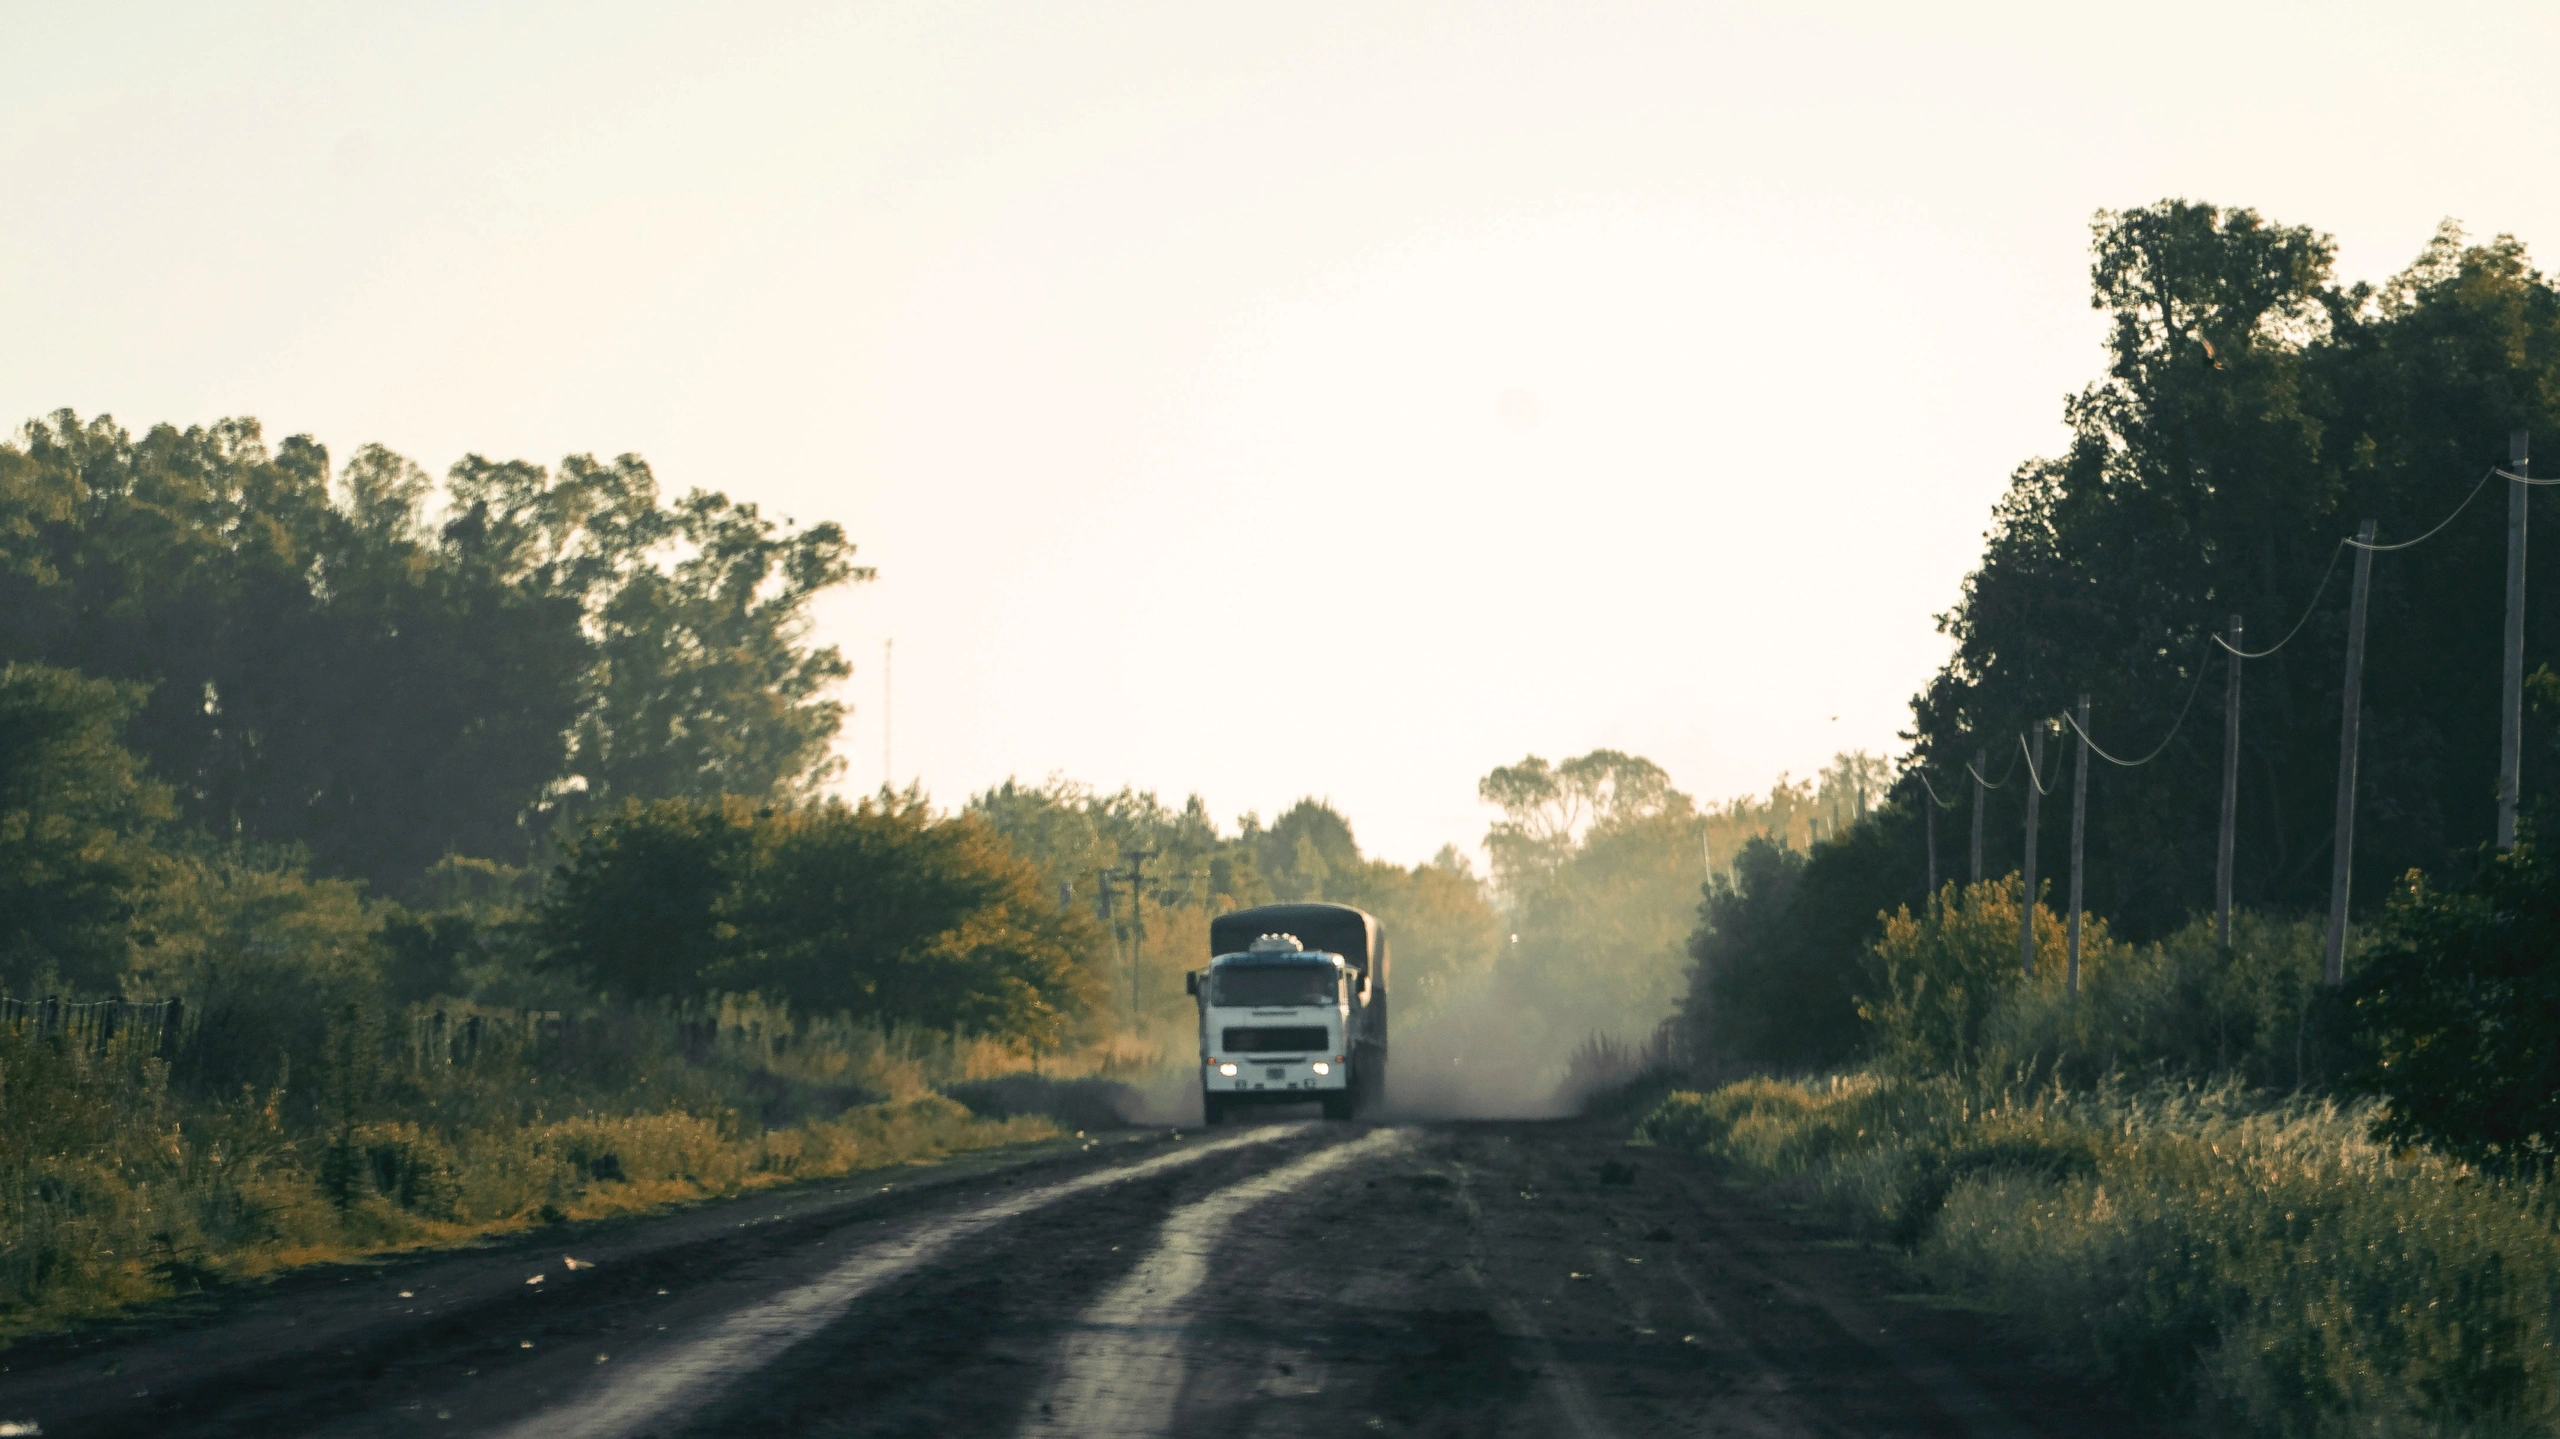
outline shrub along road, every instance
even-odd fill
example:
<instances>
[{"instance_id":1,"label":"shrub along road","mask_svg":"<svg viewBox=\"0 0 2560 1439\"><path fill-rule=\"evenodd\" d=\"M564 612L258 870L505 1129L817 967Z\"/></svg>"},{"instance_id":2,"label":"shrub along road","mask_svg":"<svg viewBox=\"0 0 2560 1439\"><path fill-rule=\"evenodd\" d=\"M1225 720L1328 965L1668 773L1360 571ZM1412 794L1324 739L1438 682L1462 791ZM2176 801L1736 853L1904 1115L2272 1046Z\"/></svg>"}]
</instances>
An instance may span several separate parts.
<instances>
[{"instance_id":1,"label":"shrub along road","mask_svg":"<svg viewBox=\"0 0 2560 1439\"><path fill-rule=\"evenodd\" d=\"M1886 1256L1839 1241L1721 1183L1706 1162L1624 1144L1584 1123L1348 1126L1287 1122L1175 1134L1157 1131L722 1201L675 1216L558 1230L466 1252L300 1276L126 1327L0 1353L0 1416L57 1435L499 1434L529 1436L818 1435L1573 1435L2129 1436L2151 1432L2080 1383L2034 1367L1977 1315L1914 1295Z\"/></svg>"}]
</instances>

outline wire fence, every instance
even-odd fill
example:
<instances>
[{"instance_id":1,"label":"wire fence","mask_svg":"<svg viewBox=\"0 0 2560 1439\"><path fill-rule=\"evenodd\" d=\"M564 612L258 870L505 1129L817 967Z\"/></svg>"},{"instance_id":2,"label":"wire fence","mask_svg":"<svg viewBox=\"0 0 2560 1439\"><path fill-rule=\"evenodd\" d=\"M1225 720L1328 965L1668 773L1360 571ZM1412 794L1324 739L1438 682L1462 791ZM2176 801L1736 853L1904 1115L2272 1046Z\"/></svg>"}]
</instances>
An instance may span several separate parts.
<instances>
[{"instance_id":1,"label":"wire fence","mask_svg":"<svg viewBox=\"0 0 2560 1439\"><path fill-rule=\"evenodd\" d=\"M452 1009L420 1006L412 1008L400 1022L405 1051L420 1061L466 1065L497 1046L544 1052L574 1051L625 1042L630 1016L608 1013L585 1015L557 1010L496 1011L476 1006ZM730 1017L679 1014L672 1019L674 1047L689 1061L780 1059L807 1040L800 1026L783 1017Z\"/></svg>"},{"instance_id":2,"label":"wire fence","mask_svg":"<svg viewBox=\"0 0 2560 1439\"><path fill-rule=\"evenodd\" d=\"M438 1004L412 1006L385 1025L392 1048L415 1064L467 1065L500 1051L553 1054L627 1043L630 1016L604 1013L585 1015L559 1010ZM0 1031L25 1033L103 1052L117 1041L146 1042L156 1056L170 1060L196 1039L201 1015L181 998L73 1000L57 996L22 998L0 996ZM670 1018L675 1048L690 1062L779 1059L807 1040L800 1025L781 1015L678 1014Z\"/></svg>"},{"instance_id":3,"label":"wire fence","mask_svg":"<svg viewBox=\"0 0 2560 1439\"><path fill-rule=\"evenodd\" d=\"M186 1018L186 1007L181 999L67 1001L55 995L32 999L0 998L0 1029L31 1030L40 1037L53 1037L103 1050L120 1037L150 1036L155 1051L165 1058L174 1055L180 1043Z\"/></svg>"}]
</instances>

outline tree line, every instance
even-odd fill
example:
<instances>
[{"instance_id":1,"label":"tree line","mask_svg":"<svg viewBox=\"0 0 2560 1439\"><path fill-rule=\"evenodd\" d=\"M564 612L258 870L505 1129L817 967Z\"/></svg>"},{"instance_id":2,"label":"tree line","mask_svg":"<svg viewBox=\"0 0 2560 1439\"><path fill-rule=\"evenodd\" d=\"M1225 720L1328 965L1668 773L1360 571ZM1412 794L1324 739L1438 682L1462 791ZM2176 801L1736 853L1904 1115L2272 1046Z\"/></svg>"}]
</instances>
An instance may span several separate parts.
<instances>
[{"instance_id":1,"label":"tree line","mask_svg":"<svg viewBox=\"0 0 2560 1439\"><path fill-rule=\"evenodd\" d=\"M1955 653L1914 702L1911 763L1955 799L1976 752L1988 751L1992 779L2011 771L2020 732L2090 694L2095 737L2119 754L2141 754L2170 731L2202 671L2213 672L2159 760L2140 770L2092 769L2087 842L2088 901L2138 938L2162 935L2211 903L2222 744L2221 652L2209 638L2240 614L2252 650L2274 645L2300 619L2299 637L2246 668L2235 882L2239 903L2294 912L2326 901L2348 591L2336 542L2373 517L2383 543L2417 538L2443 520L2506 453L2511 429L2553 430L2560 394L2560 293L2510 236L2473 244L2448 222L2409 267L2381 285L2337 281L2330 237L2243 209L2170 201L2097 218L2091 303L2109 317L2106 373L2066 404L2067 450L2020 466L1995 510L1984 557L1941 622ZM2369 907L2411 868L2440 875L2468 865L2495 825L2505 506L2475 502L2431 541L2374 564L2368 629L2355 886ZM2560 624L2560 549L2543 544L2528 574L2527 648L2545 653ZM2015 836L2025 788L2013 783L1989 796L1992 834ZM2528 798L2560 793L2560 770L2528 766ZM2040 872L2062 873L2067 833L2045 833ZM1920 803L1916 778L1896 795Z\"/></svg>"},{"instance_id":2,"label":"tree line","mask_svg":"<svg viewBox=\"0 0 2560 1439\"><path fill-rule=\"evenodd\" d=\"M308 435L269 445L253 419L144 433L62 411L0 443L0 991L188 994L206 1023L273 1034L233 1051L313 1060L330 1015L444 997L533 1006L685 1002L747 990L885 1026L1051 1037L1090 1000L1093 932L1048 902L1037 876L981 818L933 814L918 796L829 799L846 661L808 636L814 596L871 577L837 525L795 526L707 488L668 498L641 458L572 455L555 467L466 455L437 486L413 461L367 445L339 464Z\"/></svg>"},{"instance_id":3,"label":"tree line","mask_svg":"<svg viewBox=\"0 0 2560 1439\"><path fill-rule=\"evenodd\" d=\"M2400 1131L2481 1158L2550 1145L2550 1083L2533 1034L2560 1022L2560 985L2540 935L2560 902L2560 876L2531 834L2560 794L2560 677L2533 676L2523 772L2527 841L2508 857L2494 851L2505 506L2464 502L2521 428L2560 434L2560 290L2509 236L2474 244L2448 222L2408 268L2382 285L2339 283L2331 238L2245 210L2176 200L2097 217L2091 303L2109 317L2106 372L2065 405L2069 447L2020 466L1996 508L1982 559L1941 621L1954 653L1914 701L1910 746L1888 804L1805 853L1757 843L1703 897L1679 1026L1693 1053L1733 1067L1805 1071L1882 1053L1973 1053L1964 1025L1998 1013L2010 1064L2116 1055L2127 1065L2391 1094ZM2139 769L2092 762L2088 780L2085 892L2112 978L2076 1009L2018 975L2015 928L2021 900L2022 734L2087 693L2095 739L2120 754L2161 753ZM2348 596L2338 540L2374 517L2382 543L2419 538L2453 516L2427 544L2378 557L2372 570L2353 886L2360 937L2343 992L2322 989L2300 921L2326 902ZM2210 939L2227 662L2211 638L2237 613L2251 650L2283 645L2245 669L2235 875L2243 937L2227 952ZM2560 633L2560 554L2547 542L2528 560L2527 665ZM1936 823L1941 881L1967 880L1965 841L1974 802L1986 808L1986 883L1929 891L1924 827ZM2068 811L2049 802L2037 860L2044 877L2067 872ZM2047 747L2045 782L2068 775L2069 747ZM1976 942L2008 920L2006 960Z\"/></svg>"},{"instance_id":4,"label":"tree line","mask_svg":"<svg viewBox=\"0 0 2560 1439\"><path fill-rule=\"evenodd\" d=\"M1137 1032L1170 1035L1193 1013L1181 977L1207 958L1209 917L1218 912L1277 901L1345 903L1376 912L1389 927L1398 1015L1425 1009L1473 981L1493 961L1500 922L1493 895L1466 858L1450 845L1424 863L1407 867L1364 854L1351 821L1328 801L1306 797L1267 821L1252 811L1223 827L1196 793L1177 808L1151 792L1127 788L1109 794L1060 776L1036 785L1010 779L968 799L963 818L985 824L1037 871L1060 907L1097 926L1102 937L1098 999L1102 1009Z\"/></svg>"},{"instance_id":5,"label":"tree line","mask_svg":"<svg viewBox=\"0 0 2560 1439\"><path fill-rule=\"evenodd\" d=\"M1755 835L1807 844L1814 833L1854 833L1858 815L1884 798L1886 777L1871 756L1841 754L1811 782L1780 780L1769 794L1703 805L1677 788L1654 761L1603 748L1554 761L1533 754L1483 775L1477 793L1496 815L1484 839L1487 874L1451 845L1420 865L1402 866L1364 854L1348 817L1320 798L1305 798L1268 820L1251 813L1224 829L1195 795L1178 808L1143 790L1104 793L1060 777L1035 786L1011 780L972 797L966 811L1004 835L1066 905L1102 927L1108 943L1101 1007L1172 1044L1192 1014L1180 978L1205 958L1210 915L1272 901L1332 901L1377 913L1391 934L1396 1031L1405 1045L1502 1055L1522 1094L1543 1100L1572 1050L1597 1035L1645 1036L1679 1003L1688 962L1684 950L1701 884Z\"/></svg>"},{"instance_id":6,"label":"tree line","mask_svg":"<svg viewBox=\"0 0 2560 1439\"><path fill-rule=\"evenodd\" d=\"M109 419L61 411L0 446L0 656L130 686L129 742L191 826L226 840L301 848L316 872L395 893L448 853L523 864L567 815L631 798L808 797L833 772L829 749L843 712L829 690L849 669L834 648L807 644L808 603L826 588L870 578L837 525L794 526L702 488L668 501L644 460L573 455L554 468L469 455L452 467L441 494L419 465L373 444L338 464L308 435L268 445L254 419L133 435Z\"/></svg>"},{"instance_id":7,"label":"tree line","mask_svg":"<svg viewBox=\"0 0 2560 1439\"><path fill-rule=\"evenodd\" d=\"M1557 1053L1593 1032L1641 1030L1677 999L1682 913L1715 854L1762 832L1803 844L1846 828L1883 785L1862 755L1760 797L1700 808L1649 761L1611 751L1496 768L1479 791L1499 812L1483 876L1454 847L1411 867L1365 855L1345 814L1318 798L1222 826L1200 799L1007 780L940 814L918 794L828 798L845 660L807 634L813 597L870 576L837 526L796 527L708 489L667 498L644 460L573 455L552 467L466 455L442 479L375 445L339 461L308 435L269 444L255 420L130 433L109 419L58 412L0 445L0 990L23 994L186 994L205 1023L260 1036L235 1051L316 1063L329 1016L449 998L540 1009L694 1003L746 991L883 1026L993 1035L1049 1049L1116 1029L1143 1035L1185 1022L1181 972L1199 962L1211 912L1274 900L1338 900L1378 912L1394 932L1400 1017L1495 993Z\"/></svg>"}]
</instances>

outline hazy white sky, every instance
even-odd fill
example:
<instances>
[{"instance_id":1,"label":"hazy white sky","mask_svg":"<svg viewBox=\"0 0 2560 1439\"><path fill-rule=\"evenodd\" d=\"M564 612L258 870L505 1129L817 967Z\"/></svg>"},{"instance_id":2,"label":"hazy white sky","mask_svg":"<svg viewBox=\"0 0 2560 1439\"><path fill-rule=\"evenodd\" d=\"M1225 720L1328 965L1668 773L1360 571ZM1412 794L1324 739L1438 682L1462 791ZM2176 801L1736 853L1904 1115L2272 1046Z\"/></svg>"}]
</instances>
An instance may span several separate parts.
<instances>
[{"instance_id":1,"label":"hazy white sky","mask_svg":"<svg viewBox=\"0 0 2560 1439\"><path fill-rule=\"evenodd\" d=\"M1202 793L1222 817L1330 796L1373 851L1410 862L1485 828L1473 783L1494 764L1609 745L1650 755L1704 797L1755 789L1851 745L1890 750L2006 475L2059 442L2060 401L2100 364L2084 283L2090 213L2183 194L2331 230L2350 277L2396 271L2444 216L2537 243L2560 234L2554 87L2560 7L2433 5L1009 4L0 4L0 162L14 189L0 247L0 423L67 406L141 426L248 414L346 452L376 439L440 471L462 454L643 453L672 490L700 484L849 529L882 578L826 604L822 632L854 658L848 785L881 780L880 641L896 637L895 769L948 803L1009 774Z\"/></svg>"}]
</instances>

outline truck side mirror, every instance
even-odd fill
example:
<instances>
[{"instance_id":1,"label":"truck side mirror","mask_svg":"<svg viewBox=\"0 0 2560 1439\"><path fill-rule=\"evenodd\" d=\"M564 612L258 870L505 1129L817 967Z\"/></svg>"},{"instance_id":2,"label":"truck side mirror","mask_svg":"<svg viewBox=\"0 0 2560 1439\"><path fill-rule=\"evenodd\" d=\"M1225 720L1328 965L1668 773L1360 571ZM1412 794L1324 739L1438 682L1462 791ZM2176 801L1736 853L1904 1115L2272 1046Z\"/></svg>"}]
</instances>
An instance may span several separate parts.
<instances>
[{"instance_id":1,"label":"truck side mirror","mask_svg":"<svg viewBox=\"0 0 2560 1439\"><path fill-rule=\"evenodd\" d=\"M1199 994L1200 986L1200 976L1197 971L1186 972L1185 979L1186 994L1195 997Z\"/></svg>"},{"instance_id":2,"label":"truck side mirror","mask_svg":"<svg viewBox=\"0 0 2560 1439\"><path fill-rule=\"evenodd\" d=\"M1358 1003L1364 1007L1368 1005L1371 1000L1372 988L1370 976L1363 972L1358 989Z\"/></svg>"}]
</instances>

